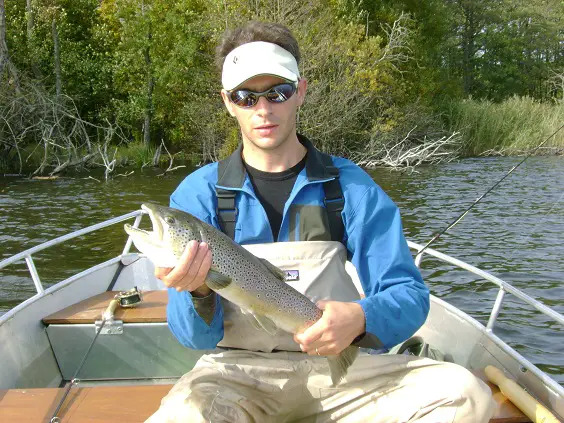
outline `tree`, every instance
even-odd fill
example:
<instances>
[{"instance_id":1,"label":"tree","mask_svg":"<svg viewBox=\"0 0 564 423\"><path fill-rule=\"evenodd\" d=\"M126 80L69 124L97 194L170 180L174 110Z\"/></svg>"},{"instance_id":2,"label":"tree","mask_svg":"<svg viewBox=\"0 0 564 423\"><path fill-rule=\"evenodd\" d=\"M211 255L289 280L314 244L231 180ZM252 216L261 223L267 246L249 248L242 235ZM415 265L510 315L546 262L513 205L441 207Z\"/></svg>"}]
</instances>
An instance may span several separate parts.
<instances>
[{"instance_id":1,"label":"tree","mask_svg":"<svg viewBox=\"0 0 564 423\"><path fill-rule=\"evenodd\" d=\"M6 67L9 61L8 49L6 41L6 20L5 11L4 0L0 0L0 76L3 75L5 67Z\"/></svg>"},{"instance_id":2,"label":"tree","mask_svg":"<svg viewBox=\"0 0 564 423\"><path fill-rule=\"evenodd\" d=\"M185 106L185 102L194 101L193 94L200 81L199 74L205 70L201 66L200 54L201 24L198 11L202 6L198 1L182 0L171 3L163 0L105 0L101 12L104 26L117 29L117 44L111 57L115 84L114 107L117 111L117 117L134 131L142 130L144 143L148 144L151 138L184 138L187 133L171 133L172 122L177 122L177 116Z\"/></svg>"}]
</instances>

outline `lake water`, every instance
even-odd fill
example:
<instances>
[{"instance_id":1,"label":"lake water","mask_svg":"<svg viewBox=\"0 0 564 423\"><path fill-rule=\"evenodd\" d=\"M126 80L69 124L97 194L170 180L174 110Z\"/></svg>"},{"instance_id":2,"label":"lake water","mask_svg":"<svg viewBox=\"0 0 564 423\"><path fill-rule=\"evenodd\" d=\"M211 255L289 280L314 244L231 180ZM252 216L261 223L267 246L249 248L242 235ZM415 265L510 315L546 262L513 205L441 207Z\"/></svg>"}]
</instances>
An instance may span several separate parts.
<instances>
[{"instance_id":1,"label":"lake water","mask_svg":"<svg viewBox=\"0 0 564 423\"><path fill-rule=\"evenodd\" d=\"M483 269L509 282L560 313L564 312L564 157L535 157L528 160L479 204L458 224L434 244L433 248ZM145 170L126 177L116 177L107 183L79 177L45 181L6 177L0 180L0 260L58 236L137 209L142 202L151 201L167 205L169 196L187 172L184 168L163 177L156 176L163 171ZM477 158L441 165L417 168L417 172L402 173L380 168L369 172L401 208L406 237L423 245L438 231L445 227L489 187L522 159L518 158ZM508 294L496 326L496 333L523 355L564 385L564 328ZM39 275L46 286L119 254L126 240L126 233L114 227L79 238L34 256ZM433 293L485 323L497 292L495 286L465 272L432 260L423 260L423 274ZM36 291L23 263L0 270L0 314L33 295ZM104 176L92 175L102 180Z\"/></svg>"}]
</instances>

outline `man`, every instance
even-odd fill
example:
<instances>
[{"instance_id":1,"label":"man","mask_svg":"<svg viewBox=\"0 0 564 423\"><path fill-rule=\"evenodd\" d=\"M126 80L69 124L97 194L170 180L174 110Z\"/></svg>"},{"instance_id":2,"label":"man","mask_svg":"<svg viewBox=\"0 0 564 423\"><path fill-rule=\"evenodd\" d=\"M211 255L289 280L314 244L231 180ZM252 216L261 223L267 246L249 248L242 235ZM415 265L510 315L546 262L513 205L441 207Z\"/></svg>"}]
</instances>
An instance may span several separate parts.
<instances>
[{"instance_id":1,"label":"man","mask_svg":"<svg viewBox=\"0 0 564 423\"><path fill-rule=\"evenodd\" d=\"M203 356L193 369L176 384L150 421L233 422L324 421L368 421L487 422L494 410L489 389L460 366L402 355L360 355L349 369L347 377L337 386L332 386L325 356L337 355L352 343L364 342L375 350L392 347L406 340L424 323L429 309L429 293L412 258L403 235L399 211L395 205L364 171L346 159L322 155L306 137L296 133L296 115L305 98L308 83L298 73L299 47L289 30L281 25L252 22L227 34L218 49L218 63L222 70L222 98L229 113L236 118L241 129L242 145L228 160L203 167L187 177L171 196L171 206L188 212L230 234L239 244L249 244L250 251L296 274L295 287L317 303L324 310L322 318L303 332L293 336L283 333L270 334L253 326L252 318L214 293L204 283L213 258L208 244L191 242L175 269L156 268L156 274L169 288L168 325L183 346L198 349L219 349ZM347 256L356 268L365 297L361 299L344 267Z\"/></svg>"}]
</instances>

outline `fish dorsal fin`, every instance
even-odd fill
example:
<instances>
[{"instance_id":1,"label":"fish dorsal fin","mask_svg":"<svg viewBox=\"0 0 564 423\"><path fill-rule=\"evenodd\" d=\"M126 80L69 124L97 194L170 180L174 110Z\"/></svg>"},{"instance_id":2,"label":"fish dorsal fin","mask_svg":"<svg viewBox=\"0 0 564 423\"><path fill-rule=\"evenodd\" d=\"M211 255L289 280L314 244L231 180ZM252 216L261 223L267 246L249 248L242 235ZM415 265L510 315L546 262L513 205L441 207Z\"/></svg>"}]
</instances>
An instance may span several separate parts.
<instances>
[{"instance_id":1,"label":"fish dorsal fin","mask_svg":"<svg viewBox=\"0 0 564 423\"><path fill-rule=\"evenodd\" d=\"M266 268L278 279L285 282L286 280L286 273L271 263L267 260L262 258L258 258Z\"/></svg>"}]
</instances>

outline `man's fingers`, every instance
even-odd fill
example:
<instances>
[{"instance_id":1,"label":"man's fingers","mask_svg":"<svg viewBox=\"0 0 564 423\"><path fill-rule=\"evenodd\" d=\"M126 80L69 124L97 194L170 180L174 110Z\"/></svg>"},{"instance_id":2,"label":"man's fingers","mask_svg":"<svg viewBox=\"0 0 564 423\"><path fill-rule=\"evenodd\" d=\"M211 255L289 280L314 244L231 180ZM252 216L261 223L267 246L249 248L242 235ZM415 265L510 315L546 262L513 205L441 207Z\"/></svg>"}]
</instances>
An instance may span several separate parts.
<instances>
[{"instance_id":1,"label":"man's fingers","mask_svg":"<svg viewBox=\"0 0 564 423\"><path fill-rule=\"evenodd\" d=\"M159 279L162 279L168 275L172 270L172 268L155 267L155 277Z\"/></svg>"},{"instance_id":2,"label":"man's fingers","mask_svg":"<svg viewBox=\"0 0 564 423\"><path fill-rule=\"evenodd\" d=\"M179 260L178 263L173 269L167 276L166 278L165 285L168 281L168 286L174 285L184 278L194 259L198 251L198 243L195 241L190 241L187 245L185 250Z\"/></svg>"},{"instance_id":3,"label":"man's fingers","mask_svg":"<svg viewBox=\"0 0 564 423\"><path fill-rule=\"evenodd\" d=\"M186 274L187 278L191 281L195 279L209 250L208 244L203 242L198 245L197 251L195 255L191 264L187 270ZM206 273L207 275L207 270Z\"/></svg>"},{"instance_id":4,"label":"man's fingers","mask_svg":"<svg viewBox=\"0 0 564 423\"><path fill-rule=\"evenodd\" d=\"M204 283L212 263L212 255L208 245L203 242L198 249L198 251L192 262L190 267L184 277L178 282L174 286L178 292L183 291L188 291L192 292L201 287Z\"/></svg>"},{"instance_id":5,"label":"man's fingers","mask_svg":"<svg viewBox=\"0 0 564 423\"><path fill-rule=\"evenodd\" d=\"M329 302L330 301L324 300L319 300L316 304L316 306L322 310L325 310L326 306Z\"/></svg>"},{"instance_id":6,"label":"man's fingers","mask_svg":"<svg viewBox=\"0 0 564 423\"><path fill-rule=\"evenodd\" d=\"M211 250L208 249L204 258L201 264L195 279L198 280L205 280L209 271L211 267L212 261L212 254Z\"/></svg>"},{"instance_id":7,"label":"man's fingers","mask_svg":"<svg viewBox=\"0 0 564 423\"><path fill-rule=\"evenodd\" d=\"M325 344L317 347L313 347L308 351L308 355L312 356L316 356L318 355L323 356L327 356L338 355L341 351L341 350L337 344L333 343L328 343L330 344Z\"/></svg>"},{"instance_id":8,"label":"man's fingers","mask_svg":"<svg viewBox=\"0 0 564 423\"><path fill-rule=\"evenodd\" d=\"M299 344L303 345L307 348L311 347L310 346L321 338L326 328L322 318L315 323L303 332L303 333L295 335L295 339Z\"/></svg>"},{"instance_id":9,"label":"man's fingers","mask_svg":"<svg viewBox=\"0 0 564 423\"><path fill-rule=\"evenodd\" d=\"M308 347L301 345L300 346L304 352L305 352L310 356L325 356L334 355L338 354L335 344L331 343L316 342Z\"/></svg>"}]
</instances>

